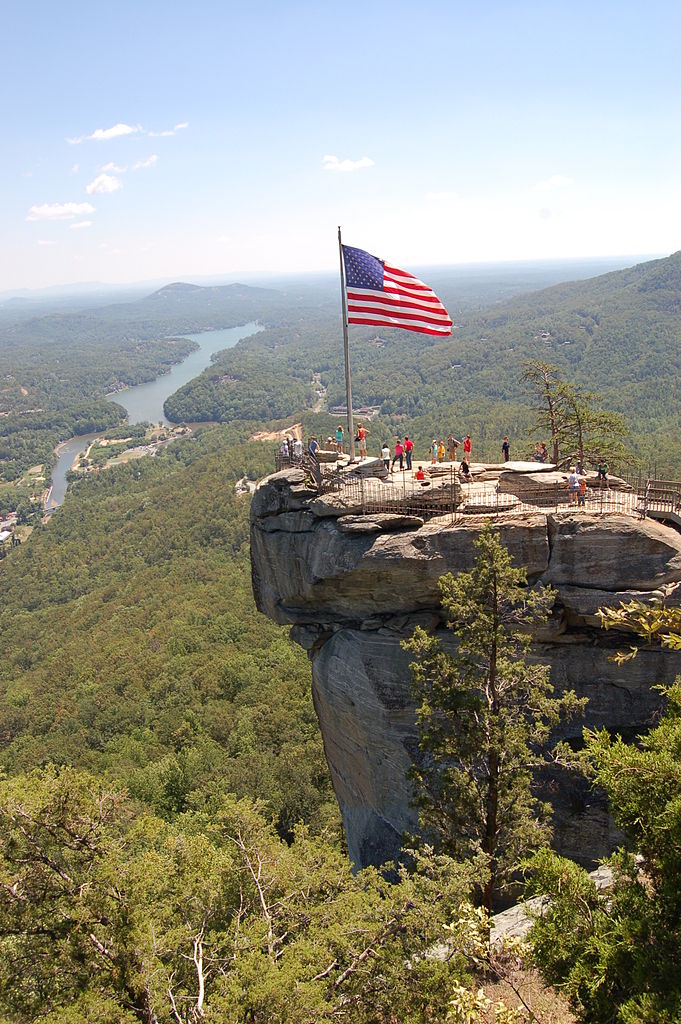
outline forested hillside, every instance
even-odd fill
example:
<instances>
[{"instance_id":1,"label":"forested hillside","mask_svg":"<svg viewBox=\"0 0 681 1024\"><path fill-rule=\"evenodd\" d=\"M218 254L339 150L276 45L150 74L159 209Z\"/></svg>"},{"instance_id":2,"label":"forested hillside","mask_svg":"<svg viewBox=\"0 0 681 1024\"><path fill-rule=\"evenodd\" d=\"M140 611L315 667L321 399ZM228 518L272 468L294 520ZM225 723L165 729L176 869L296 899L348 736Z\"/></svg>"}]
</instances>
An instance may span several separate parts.
<instances>
[{"instance_id":1,"label":"forested hillside","mask_svg":"<svg viewBox=\"0 0 681 1024\"><path fill-rule=\"evenodd\" d=\"M104 400L107 393L154 379L197 348L196 343L176 335L237 325L261 317L275 318L297 301L276 290L237 285L208 288L179 284L165 287L143 299L76 311L45 312L42 316L12 317L12 307L0 311L0 480L16 480L31 464L51 465L53 448L62 439L115 425L126 416L122 408Z\"/></svg>"},{"instance_id":2,"label":"forested hillside","mask_svg":"<svg viewBox=\"0 0 681 1024\"><path fill-rule=\"evenodd\" d=\"M0 633L3 655L0 671L1 762L7 772L24 771L49 761L87 767L115 780L162 814L173 815L217 790L259 797L285 836L298 819L324 821L330 792L318 729L309 697L309 671L305 657L283 632L260 618L252 603L248 549L248 499L235 494L234 482L243 475L260 476L269 469L262 444L242 445L237 432L220 430L171 446L164 454L91 477L74 486L63 509L4 562L0 578Z\"/></svg>"},{"instance_id":3,"label":"forested hillside","mask_svg":"<svg viewBox=\"0 0 681 1024\"><path fill-rule=\"evenodd\" d=\"M375 328L351 327L351 358L354 406L378 405L389 435L407 430L425 447L431 437L468 431L476 438L478 455L496 458L502 436L511 433L516 450L531 440L532 418L520 378L525 360L539 359L556 365L569 381L596 392L609 408L627 414L631 428L630 449L646 464L655 461L664 473L681 472L675 439L681 426L675 395L681 387L681 329L678 312L681 289L681 253L588 280L559 285L482 310L457 304L455 289L443 281L439 290L456 324L451 339L444 340ZM341 315L320 310L314 319L263 332L222 355L209 370L169 398L165 407L172 419L233 419L250 415L249 394L259 415L268 412L273 417L299 415L302 396L314 373L320 373L329 407L344 402ZM332 416L320 428L327 433L332 425Z\"/></svg>"}]
</instances>

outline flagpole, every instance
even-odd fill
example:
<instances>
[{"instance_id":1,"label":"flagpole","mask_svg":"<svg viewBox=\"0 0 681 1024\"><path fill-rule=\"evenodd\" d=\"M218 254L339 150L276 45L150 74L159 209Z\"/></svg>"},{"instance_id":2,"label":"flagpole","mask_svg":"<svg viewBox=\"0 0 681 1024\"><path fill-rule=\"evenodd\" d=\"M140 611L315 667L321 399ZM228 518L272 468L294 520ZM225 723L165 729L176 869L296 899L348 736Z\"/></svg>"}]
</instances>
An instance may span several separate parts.
<instances>
[{"instance_id":1,"label":"flagpole","mask_svg":"<svg viewBox=\"0 0 681 1024\"><path fill-rule=\"evenodd\" d=\"M338 226L338 235L340 266L344 346L347 419L349 442L350 461L355 462L355 447L350 370L346 291L343 254L341 236L341 227Z\"/></svg>"}]
</instances>

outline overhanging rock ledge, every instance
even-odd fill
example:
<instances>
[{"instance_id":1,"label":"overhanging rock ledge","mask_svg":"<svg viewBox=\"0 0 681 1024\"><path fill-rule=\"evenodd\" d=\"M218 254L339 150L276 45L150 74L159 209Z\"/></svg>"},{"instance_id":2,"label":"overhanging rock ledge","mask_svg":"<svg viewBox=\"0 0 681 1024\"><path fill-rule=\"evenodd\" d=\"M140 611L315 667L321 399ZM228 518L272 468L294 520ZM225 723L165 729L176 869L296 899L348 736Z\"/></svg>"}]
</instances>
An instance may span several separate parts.
<instances>
[{"instance_id":1,"label":"overhanging rock ledge","mask_svg":"<svg viewBox=\"0 0 681 1024\"><path fill-rule=\"evenodd\" d=\"M480 516L434 518L425 523L417 516L394 514L355 515L339 501L319 499L300 470L290 469L267 478L256 488L251 507L251 550L253 589L258 609L277 622L292 624L292 637L306 649L311 660L313 696L333 783L343 817L351 860L358 866L383 863L398 852L403 831L416 828L405 775L417 746L408 657L400 645L419 623L451 642L441 615L437 582L442 573L468 571L476 558L473 543L487 518ZM632 639L598 629L597 609L635 597L644 598L665 583L681 580L681 536L668 526L622 514L602 514L580 511L501 515L494 520L515 564L526 567L529 584L550 583L558 593L551 621L535 638L532 656L551 665L551 678L557 690L571 687L590 700L585 717L562 728L561 737L580 738L583 727L606 728L629 735L646 729L661 703L653 684L671 683L681 669L681 654L644 646L635 660L619 668L608 657ZM544 778L542 785L554 805L555 846L563 853L588 864L611 849L617 839L603 803L581 782Z\"/></svg>"}]
</instances>

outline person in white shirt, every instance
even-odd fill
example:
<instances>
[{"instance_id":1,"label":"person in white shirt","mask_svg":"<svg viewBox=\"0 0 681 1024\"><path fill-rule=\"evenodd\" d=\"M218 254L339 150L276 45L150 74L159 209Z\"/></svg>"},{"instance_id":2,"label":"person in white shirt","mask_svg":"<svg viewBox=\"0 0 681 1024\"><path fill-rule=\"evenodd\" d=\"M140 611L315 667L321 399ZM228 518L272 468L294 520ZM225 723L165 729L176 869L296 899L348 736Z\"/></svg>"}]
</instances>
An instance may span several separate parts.
<instances>
[{"instance_id":1,"label":"person in white shirt","mask_svg":"<svg viewBox=\"0 0 681 1024\"><path fill-rule=\"evenodd\" d=\"M568 479L569 502L572 506L578 504L579 486L579 475L574 466L570 468L570 473Z\"/></svg>"}]
</instances>

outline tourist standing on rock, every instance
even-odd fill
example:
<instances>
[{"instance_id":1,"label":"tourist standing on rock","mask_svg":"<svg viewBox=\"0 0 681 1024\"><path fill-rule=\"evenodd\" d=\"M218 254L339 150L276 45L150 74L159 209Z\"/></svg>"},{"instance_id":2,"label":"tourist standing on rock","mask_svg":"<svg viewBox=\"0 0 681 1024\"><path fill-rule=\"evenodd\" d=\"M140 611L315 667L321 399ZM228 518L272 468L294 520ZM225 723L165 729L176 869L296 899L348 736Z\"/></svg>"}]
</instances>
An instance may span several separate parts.
<instances>
[{"instance_id":1,"label":"tourist standing on rock","mask_svg":"<svg viewBox=\"0 0 681 1024\"><path fill-rule=\"evenodd\" d=\"M285 459L290 459L290 452L289 447L288 440L285 436L281 441L280 448L280 455Z\"/></svg>"},{"instance_id":2,"label":"tourist standing on rock","mask_svg":"<svg viewBox=\"0 0 681 1024\"><path fill-rule=\"evenodd\" d=\"M609 466L602 456L598 463L597 470L601 489L609 489L608 472Z\"/></svg>"},{"instance_id":3,"label":"tourist standing on rock","mask_svg":"<svg viewBox=\"0 0 681 1024\"><path fill-rule=\"evenodd\" d=\"M391 471L394 471L395 462L399 460L399 467L401 471L403 468L403 461L404 447L400 438L397 438L394 451L395 453L393 458L392 463Z\"/></svg>"},{"instance_id":4,"label":"tourist standing on rock","mask_svg":"<svg viewBox=\"0 0 681 1024\"><path fill-rule=\"evenodd\" d=\"M381 457L384 464L386 470L390 471L390 448L384 441L381 450Z\"/></svg>"},{"instance_id":5,"label":"tourist standing on rock","mask_svg":"<svg viewBox=\"0 0 681 1024\"><path fill-rule=\"evenodd\" d=\"M510 446L509 439L508 435L505 435L502 445L502 451L504 463L510 461Z\"/></svg>"},{"instance_id":6,"label":"tourist standing on rock","mask_svg":"<svg viewBox=\"0 0 681 1024\"><path fill-rule=\"evenodd\" d=\"M586 475L581 472L578 467L577 471L579 482L578 506L585 506L587 487Z\"/></svg>"},{"instance_id":7,"label":"tourist standing on rock","mask_svg":"<svg viewBox=\"0 0 681 1024\"><path fill-rule=\"evenodd\" d=\"M447 439L448 457L450 462L456 460L456 455L457 449L461 442L455 438L452 432L450 432Z\"/></svg>"},{"instance_id":8,"label":"tourist standing on rock","mask_svg":"<svg viewBox=\"0 0 681 1024\"><path fill-rule=\"evenodd\" d=\"M303 443L301 438L294 439L292 449L293 459L295 463L299 464L302 462L303 448Z\"/></svg>"},{"instance_id":9,"label":"tourist standing on rock","mask_svg":"<svg viewBox=\"0 0 681 1024\"><path fill-rule=\"evenodd\" d=\"M412 440L405 434L404 449L406 461L406 466L407 470L412 470L412 457L413 449L414 445Z\"/></svg>"},{"instance_id":10,"label":"tourist standing on rock","mask_svg":"<svg viewBox=\"0 0 681 1024\"><path fill-rule=\"evenodd\" d=\"M443 462L444 460L446 450L444 440L439 441L437 454L438 458L438 462Z\"/></svg>"},{"instance_id":11,"label":"tourist standing on rock","mask_svg":"<svg viewBox=\"0 0 681 1024\"><path fill-rule=\"evenodd\" d=\"M472 445L470 435L467 433L465 436L463 444L463 457L464 459L470 466Z\"/></svg>"},{"instance_id":12,"label":"tourist standing on rock","mask_svg":"<svg viewBox=\"0 0 681 1024\"><path fill-rule=\"evenodd\" d=\"M547 463L549 460L549 454L547 446L545 441L541 443L540 456L540 461L543 463Z\"/></svg>"},{"instance_id":13,"label":"tourist standing on rock","mask_svg":"<svg viewBox=\"0 0 681 1024\"><path fill-rule=\"evenodd\" d=\"M309 454L316 458L319 451L320 447L314 434L310 439L308 449Z\"/></svg>"},{"instance_id":14,"label":"tourist standing on rock","mask_svg":"<svg viewBox=\"0 0 681 1024\"><path fill-rule=\"evenodd\" d=\"M437 439L433 439L430 450L431 460L431 464L435 464L437 461L437 456L438 444Z\"/></svg>"},{"instance_id":15,"label":"tourist standing on rock","mask_svg":"<svg viewBox=\"0 0 681 1024\"><path fill-rule=\"evenodd\" d=\"M343 454L344 433L342 425L338 425L335 432L337 449L339 454Z\"/></svg>"},{"instance_id":16,"label":"tourist standing on rock","mask_svg":"<svg viewBox=\"0 0 681 1024\"><path fill-rule=\"evenodd\" d=\"M569 501L570 505L578 504L579 484L579 477L577 473L576 468L572 465L568 478L568 483Z\"/></svg>"},{"instance_id":17,"label":"tourist standing on rock","mask_svg":"<svg viewBox=\"0 0 681 1024\"><path fill-rule=\"evenodd\" d=\"M358 425L356 439L358 443L360 460L367 457L367 452L366 439L370 432L370 431L365 428L361 422Z\"/></svg>"}]
</instances>

